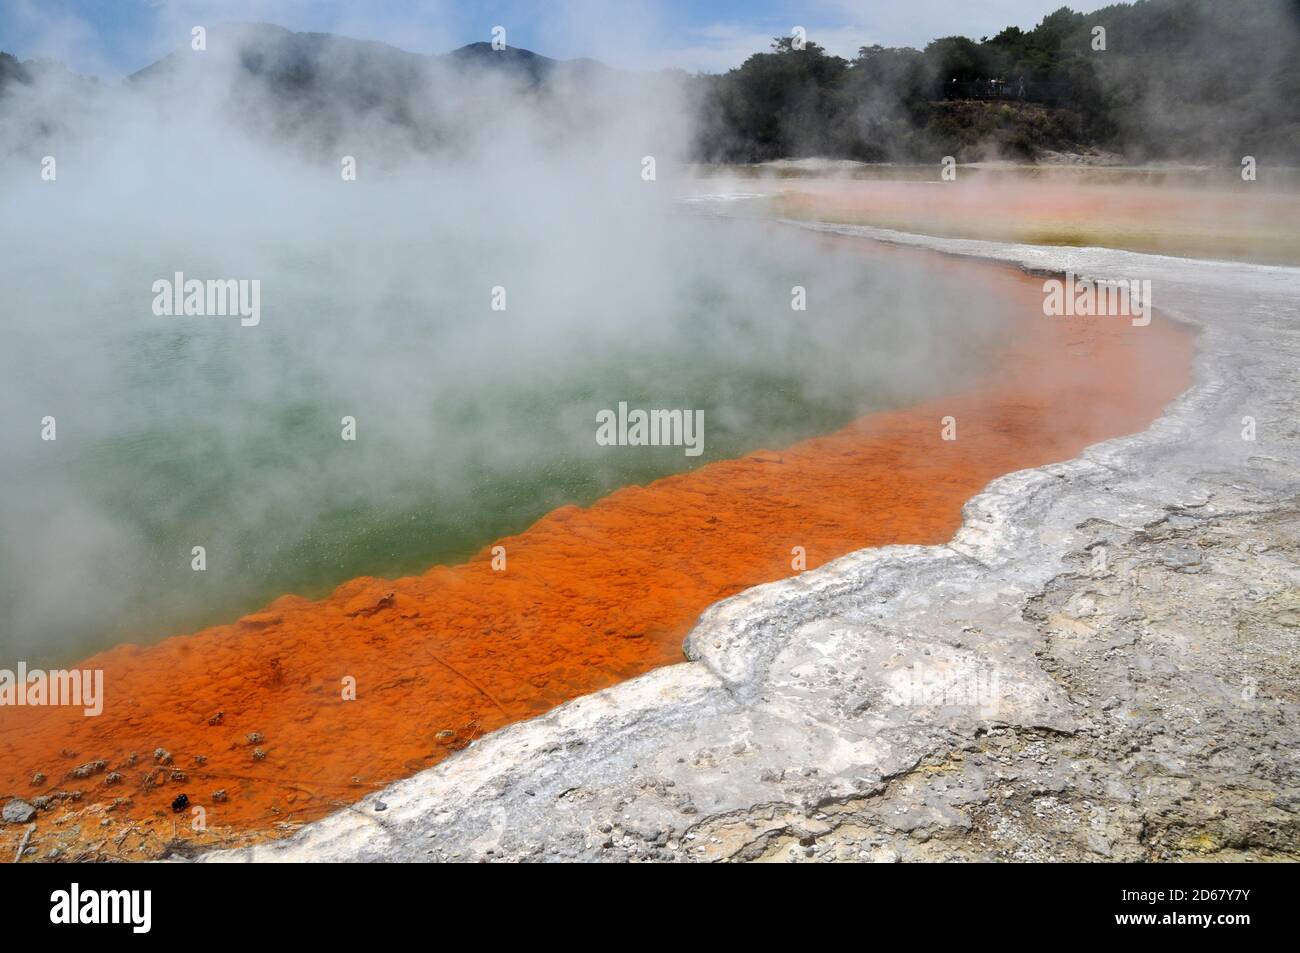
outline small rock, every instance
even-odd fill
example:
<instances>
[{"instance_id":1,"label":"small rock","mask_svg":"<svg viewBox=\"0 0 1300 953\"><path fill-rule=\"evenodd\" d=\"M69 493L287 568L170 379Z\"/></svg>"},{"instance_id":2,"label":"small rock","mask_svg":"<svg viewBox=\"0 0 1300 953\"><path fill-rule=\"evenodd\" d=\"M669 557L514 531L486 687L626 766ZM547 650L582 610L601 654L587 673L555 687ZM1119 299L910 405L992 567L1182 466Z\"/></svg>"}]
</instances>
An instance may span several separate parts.
<instances>
[{"instance_id":1,"label":"small rock","mask_svg":"<svg viewBox=\"0 0 1300 953\"><path fill-rule=\"evenodd\" d=\"M28 823L35 815L37 811L32 805L20 799L15 798L6 803L0 815L5 823L16 824Z\"/></svg>"},{"instance_id":2,"label":"small rock","mask_svg":"<svg viewBox=\"0 0 1300 953\"><path fill-rule=\"evenodd\" d=\"M388 805L381 800L375 802L374 807L375 812L383 812L388 809Z\"/></svg>"},{"instance_id":3,"label":"small rock","mask_svg":"<svg viewBox=\"0 0 1300 953\"><path fill-rule=\"evenodd\" d=\"M67 773L69 777L77 779L83 779L91 776L105 769L106 767L106 761L98 759L75 767Z\"/></svg>"},{"instance_id":4,"label":"small rock","mask_svg":"<svg viewBox=\"0 0 1300 953\"><path fill-rule=\"evenodd\" d=\"M266 752L261 748L255 748L253 752L253 759L260 762L266 758Z\"/></svg>"},{"instance_id":5,"label":"small rock","mask_svg":"<svg viewBox=\"0 0 1300 953\"><path fill-rule=\"evenodd\" d=\"M161 747L155 749L153 755L154 759L157 763L164 764L169 764L173 761L171 753Z\"/></svg>"},{"instance_id":6,"label":"small rock","mask_svg":"<svg viewBox=\"0 0 1300 953\"><path fill-rule=\"evenodd\" d=\"M256 745L261 744L264 740L264 736L258 732L252 732L247 735L247 741L249 744Z\"/></svg>"},{"instance_id":7,"label":"small rock","mask_svg":"<svg viewBox=\"0 0 1300 953\"><path fill-rule=\"evenodd\" d=\"M224 789L218 789L213 792L212 797L213 801L220 803L227 801L228 797L227 791Z\"/></svg>"},{"instance_id":8,"label":"small rock","mask_svg":"<svg viewBox=\"0 0 1300 953\"><path fill-rule=\"evenodd\" d=\"M1198 566L1202 563L1202 554L1197 547L1189 545L1165 547L1160 554L1161 563L1166 567L1176 571L1183 570Z\"/></svg>"}]
</instances>

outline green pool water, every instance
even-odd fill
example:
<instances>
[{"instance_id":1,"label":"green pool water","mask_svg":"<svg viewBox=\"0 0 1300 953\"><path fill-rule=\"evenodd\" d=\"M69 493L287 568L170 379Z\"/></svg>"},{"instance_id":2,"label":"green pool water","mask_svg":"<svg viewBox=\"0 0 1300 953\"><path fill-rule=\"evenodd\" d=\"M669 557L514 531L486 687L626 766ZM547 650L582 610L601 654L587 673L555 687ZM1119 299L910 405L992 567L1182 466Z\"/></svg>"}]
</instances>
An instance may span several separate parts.
<instances>
[{"instance_id":1,"label":"green pool water","mask_svg":"<svg viewBox=\"0 0 1300 953\"><path fill-rule=\"evenodd\" d=\"M681 211L656 225L662 234L630 256L610 255L595 272L588 245L535 253L520 267L508 240L416 240L359 258L260 249L256 267L193 255L183 262L189 274L261 276L264 319L252 329L229 317L158 318L148 311L148 283L171 270L141 251L105 249L95 268L71 281L58 260L9 273L16 315L14 331L3 361L11 397L5 405L0 596L1 658L54 664L124 640L144 642L234 619L287 592L316 598L356 575L400 576L459 561L563 504L589 504L611 490L834 430L860 415L963 385L995 344L994 303L975 302L935 264L830 247L794 229L712 221ZM632 408L703 410L703 453L692 458L679 447L604 447L595 441L597 413L624 401ZM510 289L506 312L492 312L486 291L497 283ZM48 413L57 419L57 440L41 441L39 421ZM206 547L206 571L191 569L192 546ZM344 415L356 419L356 441L340 439ZM807 311L790 307L795 285L806 288Z\"/></svg>"}]
</instances>

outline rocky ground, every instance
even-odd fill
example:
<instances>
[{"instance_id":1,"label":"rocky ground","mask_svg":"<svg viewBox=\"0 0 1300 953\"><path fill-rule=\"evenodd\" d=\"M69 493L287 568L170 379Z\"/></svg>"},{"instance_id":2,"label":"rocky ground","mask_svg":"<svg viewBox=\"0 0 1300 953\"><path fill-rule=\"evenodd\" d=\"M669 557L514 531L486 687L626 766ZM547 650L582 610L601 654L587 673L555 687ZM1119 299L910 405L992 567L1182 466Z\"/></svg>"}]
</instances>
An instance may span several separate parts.
<instances>
[{"instance_id":1,"label":"rocky ground","mask_svg":"<svg viewBox=\"0 0 1300 953\"><path fill-rule=\"evenodd\" d=\"M776 809L750 812L738 830L741 851L732 842L705 854L738 859L915 860L1163 860L1197 857L1281 859L1298 856L1296 758L1284 724L1297 700L1296 656L1300 602L1295 576L1300 563L1300 509L1295 498L1271 513L1217 515L1180 507L1136 533L1102 520L1088 526L1095 538L1071 557L1079 566L1057 576L1021 612L1040 644L1034 655L1076 709L1069 725L987 725L926 756L867 796L833 801L809 817Z\"/></svg>"},{"instance_id":2,"label":"rocky ground","mask_svg":"<svg viewBox=\"0 0 1300 953\"><path fill-rule=\"evenodd\" d=\"M1008 261L1042 272L1152 280L1156 307L1200 329L1195 385L1147 433L1098 445L1075 461L1002 477L966 507L964 527L950 545L865 550L793 579L751 590L711 608L687 641L690 663L659 670L488 736L457 756L277 842L203 855L203 860L417 860L764 861L1300 859L1300 665L1300 269L1188 261L1097 249L1048 248L914 237L851 226L810 226Z\"/></svg>"}]
</instances>

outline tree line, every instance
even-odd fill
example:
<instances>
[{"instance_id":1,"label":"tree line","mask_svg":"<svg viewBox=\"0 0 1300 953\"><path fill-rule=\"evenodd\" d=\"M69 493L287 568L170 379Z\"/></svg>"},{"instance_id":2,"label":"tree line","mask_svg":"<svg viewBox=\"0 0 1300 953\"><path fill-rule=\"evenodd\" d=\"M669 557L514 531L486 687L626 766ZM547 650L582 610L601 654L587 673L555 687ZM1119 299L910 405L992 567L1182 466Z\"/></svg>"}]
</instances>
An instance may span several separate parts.
<instances>
[{"instance_id":1,"label":"tree line","mask_svg":"<svg viewBox=\"0 0 1300 953\"><path fill-rule=\"evenodd\" d=\"M813 40L776 37L771 51L752 55L742 66L720 75L699 75L690 80L701 121L695 144L696 158L711 162L754 162L816 155L870 161L934 161L946 154L964 160L989 157L1032 158L1047 150L1108 149L1135 160L1188 159L1235 161L1247 153L1300 165L1300 0L1140 0L1083 14L1062 6L1028 31L1013 26L977 41L959 35L935 39L923 49L864 46L852 60L830 54Z\"/></svg>"}]
</instances>

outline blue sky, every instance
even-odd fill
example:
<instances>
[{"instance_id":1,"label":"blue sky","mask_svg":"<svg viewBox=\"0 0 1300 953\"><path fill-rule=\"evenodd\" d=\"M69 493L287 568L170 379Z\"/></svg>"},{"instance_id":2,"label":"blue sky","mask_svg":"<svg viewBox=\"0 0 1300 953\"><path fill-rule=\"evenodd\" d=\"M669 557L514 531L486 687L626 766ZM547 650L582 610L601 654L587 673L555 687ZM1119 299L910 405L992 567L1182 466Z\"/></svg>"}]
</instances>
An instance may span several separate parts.
<instances>
[{"instance_id":1,"label":"blue sky","mask_svg":"<svg viewBox=\"0 0 1300 953\"><path fill-rule=\"evenodd\" d=\"M0 49L24 58L51 56L82 72L114 78L139 69L188 41L190 27L232 20L273 21L294 30L324 31L384 42L419 53L438 53L489 37L493 25L505 26L508 44L562 58L589 56L626 68L679 67L690 70L720 71L739 65L748 54L766 49L771 37L803 25L813 40L844 56L869 43L921 46L936 36L962 34L978 39L1010 24L1031 27L1066 0L711 0L327 0L0 0ZM1072 0L1071 8L1090 12L1115 0Z\"/></svg>"}]
</instances>

